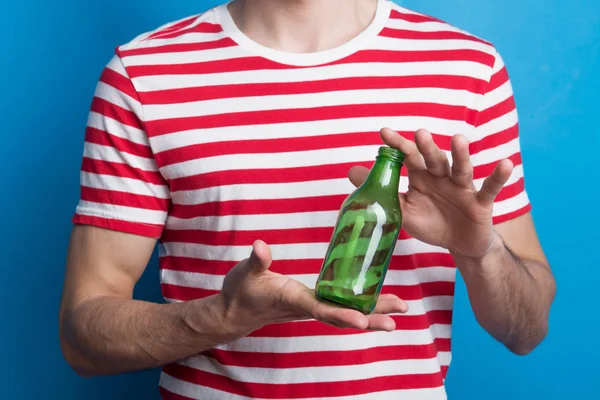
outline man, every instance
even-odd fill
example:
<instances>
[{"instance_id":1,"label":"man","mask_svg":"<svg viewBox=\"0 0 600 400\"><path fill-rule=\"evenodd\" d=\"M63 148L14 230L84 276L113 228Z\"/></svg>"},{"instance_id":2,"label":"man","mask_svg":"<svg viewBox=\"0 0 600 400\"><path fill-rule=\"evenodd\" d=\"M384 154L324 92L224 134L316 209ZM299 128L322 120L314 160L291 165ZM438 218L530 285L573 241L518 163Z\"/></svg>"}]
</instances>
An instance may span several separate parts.
<instances>
[{"instance_id":1,"label":"man","mask_svg":"<svg viewBox=\"0 0 600 400\"><path fill-rule=\"evenodd\" d=\"M482 327L516 354L529 354L545 336L555 285L533 225L523 179L516 112L511 85L501 57L490 44L435 19L405 9L385 0L237 0L201 14L163 27L120 47L100 78L89 117L82 168L81 198L74 220L60 319L62 348L69 363L83 376L113 374L164 366L160 387L164 399L393 399L445 399L444 379L450 360L450 334L456 266L464 278L475 314ZM382 142L406 153L402 190L403 227L378 306L371 316L316 301L313 288L342 200L363 180ZM132 300L132 293L159 237L161 282L166 305Z\"/></svg>"}]
</instances>

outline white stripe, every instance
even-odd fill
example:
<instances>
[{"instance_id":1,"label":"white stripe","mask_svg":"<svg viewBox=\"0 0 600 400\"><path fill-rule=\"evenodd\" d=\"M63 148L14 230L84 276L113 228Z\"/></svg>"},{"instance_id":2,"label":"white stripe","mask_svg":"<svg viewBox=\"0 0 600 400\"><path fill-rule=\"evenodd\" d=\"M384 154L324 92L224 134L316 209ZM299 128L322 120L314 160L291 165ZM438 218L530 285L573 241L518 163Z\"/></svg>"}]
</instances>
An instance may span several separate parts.
<instances>
[{"instance_id":1,"label":"white stripe","mask_svg":"<svg viewBox=\"0 0 600 400\"><path fill-rule=\"evenodd\" d=\"M266 184L248 184L223 186L216 190L212 188L184 191L171 192L174 204L186 204L190 205L199 204L215 201L243 200L264 199L285 199L302 198L316 196L321 196L347 194L351 193L355 188L346 177L341 179L288 183Z\"/></svg>"},{"instance_id":2,"label":"white stripe","mask_svg":"<svg viewBox=\"0 0 600 400\"><path fill-rule=\"evenodd\" d=\"M219 201L242 200L285 199L294 199L321 196L336 195L347 195L356 189L346 177L338 179L284 183L246 184L238 184L190 190L172 192L172 199L174 204L193 205ZM275 217L260 222L255 219L249 220L222 217L203 217L205 218L186 221L178 220L174 229L187 229L197 221L203 223L204 228L218 230L225 230L240 229L247 227L243 229L286 229L287 226L282 219L279 225ZM320 223L311 222L316 219L311 215L302 217L298 214L290 223L291 227L304 225L308 227ZM500 152L486 155L508 157L516 153L518 149L507 147ZM517 166L506 185L514 183L522 176L522 166ZM408 178L401 176L399 188L399 192L406 192L408 187ZM497 161L502 158L483 159L480 155L480 161L485 164ZM485 177L474 180L475 187L480 188ZM328 226L334 226L330 218Z\"/></svg>"},{"instance_id":3,"label":"white stripe","mask_svg":"<svg viewBox=\"0 0 600 400\"><path fill-rule=\"evenodd\" d=\"M428 267L415 270L388 270L384 285L402 285L404 286L417 285L428 282L455 282L455 269L450 267ZM224 279L224 275L214 275L210 274L162 269L161 272L161 282L172 285L210 290L221 290ZM301 283L310 288L314 288L318 274L289 274L288 277Z\"/></svg>"},{"instance_id":4,"label":"white stripe","mask_svg":"<svg viewBox=\"0 0 600 400\"><path fill-rule=\"evenodd\" d=\"M241 218L235 215L215 216L204 216L184 219L170 216L167 222L167 228L175 230L198 229L220 232L226 231L245 230L292 229L323 227L334 227L339 211L338 209L329 211L307 212L279 214L245 215ZM308 185L303 185L296 183L282 183L280 184L261 184L259 189L246 192L246 187L251 189L252 185L231 185L195 191L189 191L173 192L174 203L178 204L182 200L192 204L211 201L225 201L230 199L231 193L242 193L235 199L246 200L253 198L263 199L268 198L276 198L283 193L299 193L300 197L325 195L317 190L307 189ZM516 165L505 186L509 186L523 177L523 164ZM400 185L400 192L405 192L408 184L408 179L401 176ZM480 190L485 178L474 179L475 189ZM339 194L346 194L355 188L344 185ZM301 185L299 189L294 188L295 185ZM335 185L343 184L336 180ZM273 189L276 194L269 194ZM333 185L331 181L326 182Z\"/></svg>"},{"instance_id":5,"label":"white stripe","mask_svg":"<svg viewBox=\"0 0 600 400\"><path fill-rule=\"evenodd\" d=\"M168 45L189 44L205 43L218 41L224 38L224 32L212 33L190 32L186 34L175 38L162 38L158 37L150 40L137 41L121 47L121 50L129 50L150 48ZM129 58L133 56L124 56L123 60L129 64ZM176 31L170 31L167 33L172 33Z\"/></svg>"},{"instance_id":6,"label":"white stripe","mask_svg":"<svg viewBox=\"0 0 600 400\"><path fill-rule=\"evenodd\" d=\"M503 84L497 88L485 94L481 103L476 108L480 111L493 107L498 104L504 101L513 96L513 89L510 81L508 81Z\"/></svg>"},{"instance_id":7,"label":"white stripe","mask_svg":"<svg viewBox=\"0 0 600 400\"><path fill-rule=\"evenodd\" d=\"M322 165L365 162L374 160L380 145L369 145L302 151L290 151L279 153L249 153L229 154L211 157L199 158L192 160L168 165L160 169L162 173L172 179L196 175L200 173L207 173L231 170L241 171L246 170L310 167ZM509 157L519 151L519 139L515 138L510 142L488 149L479 152L470 157L473 165L482 165ZM450 151L444 151L448 159L452 162Z\"/></svg>"},{"instance_id":8,"label":"white stripe","mask_svg":"<svg viewBox=\"0 0 600 400\"><path fill-rule=\"evenodd\" d=\"M110 69L113 71L126 78L128 78L128 75L126 70L124 67L122 62L118 56L114 55L106 66L106 68Z\"/></svg>"},{"instance_id":9,"label":"white stripe","mask_svg":"<svg viewBox=\"0 0 600 400\"><path fill-rule=\"evenodd\" d=\"M138 55L133 55L126 57L129 66L149 66L164 65L187 64L211 61L225 60L239 58L248 56L248 52L244 49L238 46L211 49L207 49L199 51L188 51L161 53Z\"/></svg>"},{"instance_id":10,"label":"white stripe","mask_svg":"<svg viewBox=\"0 0 600 400\"><path fill-rule=\"evenodd\" d=\"M486 137L513 127L517 124L518 120L518 114L516 109L512 111L477 127L476 129L469 129L470 132L472 132L469 136L469 140L472 142L482 139Z\"/></svg>"},{"instance_id":11,"label":"white stripe","mask_svg":"<svg viewBox=\"0 0 600 400\"><path fill-rule=\"evenodd\" d=\"M426 126L430 131L448 136L471 131L473 126L464 121L447 120L439 118L391 115L393 116L366 117L302 122L295 122L271 124L238 126L233 127L229 126L176 132L166 135L160 135L149 138L155 153L195 144L222 142L241 140L266 139L287 139L297 137L308 137L359 132L371 132L378 137L378 131L383 127L389 127L393 129L412 132Z\"/></svg>"},{"instance_id":12,"label":"white stripe","mask_svg":"<svg viewBox=\"0 0 600 400\"><path fill-rule=\"evenodd\" d=\"M465 106L469 108L474 108L479 96L465 90L458 90L435 88L411 88L399 89L391 88L389 89L348 90L317 93L293 94L287 95L272 95L249 97L240 97L181 103L170 105L145 105L145 111L148 121L175 118L180 118L256 111L267 112L276 112L276 110L313 108L320 107L394 103L398 104L415 103L432 103L444 105Z\"/></svg>"},{"instance_id":13,"label":"white stripe","mask_svg":"<svg viewBox=\"0 0 600 400\"><path fill-rule=\"evenodd\" d=\"M187 257L208 260L235 261L240 261L248 257L251 252L252 246L217 246L189 243L170 242L165 243L160 246L162 256L170 256ZM326 252L329 243L303 243L299 244L292 244L270 245L272 253L273 260L322 259ZM393 255L409 255L421 253L447 253L447 250L440 247L429 245L412 238L400 241L394 251Z\"/></svg>"},{"instance_id":14,"label":"white stripe","mask_svg":"<svg viewBox=\"0 0 600 400\"><path fill-rule=\"evenodd\" d=\"M160 376L160 386L169 391L170 392L192 399L211 400L255 400L255 399L243 396L233 394L211 388L205 387L181 380L162 372Z\"/></svg>"},{"instance_id":15,"label":"white stripe","mask_svg":"<svg viewBox=\"0 0 600 400\"><path fill-rule=\"evenodd\" d=\"M512 173L507 182L505 185L505 187L517 182L518 180L524 176L523 171L523 166L524 165L520 164L516 166L515 166ZM474 185L476 190L480 190L485 179L486 178L482 178L480 179L474 180Z\"/></svg>"},{"instance_id":16,"label":"white stripe","mask_svg":"<svg viewBox=\"0 0 600 400\"><path fill-rule=\"evenodd\" d=\"M233 394L183 381L162 372L160 380L160 386L172 392L189 398L207 400L252 400L250 398ZM414 389L387 391L378 391L374 393L339 397L327 397L327 400L396 400L400 399L405 400L447 400L447 397L444 386L436 388ZM302 398L305 400L324 400L321 398ZM254 400L262 400L255 397Z\"/></svg>"},{"instance_id":17,"label":"white stripe","mask_svg":"<svg viewBox=\"0 0 600 400\"><path fill-rule=\"evenodd\" d=\"M493 75L500 71L501 70L506 66L502 57L499 53L496 53L496 55L495 62L493 67L492 74Z\"/></svg>"},{"instance_id":18,"label":"white stripe","mask_svg":"<svg viewBox=\"0 0 600 400\"><path fill-rule=\"evenodd\" d=\"M524 207L529 204L528 192L524 191L516 196L499 202L494 203L493 216L496 217L516 211Z\"/></svg>"},{"instance_id":19,"label":"white stripe","mask_svg":"<svg viewBox=\"0 0 600 400\"><path fill-rule=\"evenodd\" d=\"M156 185L135 179L119 177L110 175L103 175L82 171L80 177L81 185L87 187L98 189L108 190L155 197L163 199L168 199L170 195L166 186Z\"/></svg>"},{"instance_id":20,"label":"white stripe","mask_svg":"<svg viewBox=\"0 0 600 400\"><path fill-rule=\"evenodd\" d=\"M214 216L200 217L185 219L169 216L166 227L174 230L197 229L214 231L251 230L286 229L311 228L320 227L333 227L336 221L338 214L338 210L331 211L280 214L245 215L241 218L237 215Z\"/></svg>"},{"instance_id":21,"label":"white stripe","mask_svg":"<svg viewBox=\"0 0 600 400\"><path fill-rule=\"evenodd\" d=\"M179 178L197 174L201 171L205 173L229 170L246 170L305 167L343 163L370 161L374 160L380 145L371 145L367 146L358 146L302 151L290 151L281 153L233 154L202 158L169 165L160 169L163 173L171 178Z\"/></svg>"},{"instance_id":22,"label":"white stripe","mask_svg":"<svg viewBox=\"0 0 600 400\"><path fill-rule=\"evenodd\" d=\"M171 89L235 84L285 82L298 82L357 77L415 76L448 74L486 80L490 77L489 68L482 64L470 61L437 61L433 62L407 62L403 63L375 62L347 64L342 64L305 68L296 68L276 70L258 70L197 74L175 75L157 75L136 77L132 79L136 87Z\"/></svg>"},{"instance_id":23,"label":"white stripe","mask_svg":"<svg viewBox=\"0 0 600 400\"><path fill-rule=\"evenodd\" d=\"M383 332L379 331L335 336L309 336L276 338L260 337L245 337L228 344L217 346L221 350L264 353L294 353L307 352L364 350L372 347L406 345L427 345L433 343L433 338L450 338L451 330L451 325L443 324L433 324L430 329L416 330L397 330L390 332ZM432 336L432 331L436 331L436 335Z\"/></svg>"},{"instance_id":24,"label":"white stripe","mask_svg":"<svg viewBox=\"0 0 600 400\"><path fill-rule=\"evenodd\" d=\"M519 152L520 146L519 138L517 137L509 142L481 151L471 156L471 161L474 166L484 165L504 159L509 157Z\"/></svg>"},{"instance_id":25,"label":"white stripe","mask_svg":"<svg viewBox=\"0 0 600 400\"><path fill-rule=\"evenodd\" d=\"M471 162L474 166L483 165L491 163L502 160L511 156L519 152L521 147L519 141L518 136L509 142L483 150L471 156Z\"/></svg>"},{"instance_id":26,"label":"white stripe","mask_svg":"<svg viewBox=\"0 0 600 400\"><path fill-rule=\"evenodd\" d=\"M96 144L97 143L85 142L84 151L84 157L102 161L112 162L126 165L131 168L142 169L140 170L155 172L158 170L154 159L137 156L129 153L119 151L115 147Z\"/></svg>"},{"instance_id":27,"label":"white stripe","mask_svg":"<svg viewBox=\"0 0 600 400\"><path fill-rule=\"evenodd\" d=\"M116 120L94 112L90 112L88 118L87 126L108 132L110 134L130 141L136 143L149 146L148 138L144 130L141 130L128 125L123 124Z\"/></svg>"},{"instance_id":28,"label":"white stripe","mask_svg":"<svg viewBox=\"0 0 600 400\"><path fill-rule=\"evenodd\" d=\"M441 371L437 358L425 359L391 360L355 365L344 365L332 367L275 368L253 368L224 365L206 357L197 356L184 360L179 363L188 367L214 374L227 376L239 382L270 384L279 385L309 383L316 383L350 381L381 377L420 374L432 374Z\"/></svg>"},{"instance_id":29,"label":"white stripe","mask_svg":"<svg viewBox=\"0 0 600 400\"><path fill-rule=\"evenodd\" d=\"M143 223L157 225L163 225L167 213L162 211L152 210L137 208L108 204L85 201L81 199L76 209L76 213L83 215L126 221L137 223Z\"/></svg>"},{"instance_id":30,"label":"white stripe","mask_svg":"<svg viewBox=\"0 0 600 400\"><path fill-rule=\"evenodd\" d=\"M451 362L452 354L451 352L443 352L439 351L441 352L437 352L437 357L440 365L445 366L449 366Z\"/></svg>"},{"instance_id":31,"label":"white stripe","mask_svg":"<svg viewBox=\"0 0 600 400\"><path fill-rule=\"evenodd\" d=\"M110 103L132 112L137 116L142 115L142 111L141 106L137 99L131 97L127 94L101 81L99 81L97 85L95 93L95 97L103 99Z\"/></svg>"},{"instance_id":32,"label":"white stripe","mask_svg":"<svg viewBox=\"0 0 600 400\"><path fill-rule=\"evenodd\" d=\"M415 39L395 38L384 36L378 36L369 42L367 49L390 51L427 51L450 50L474 50L493 55L495 52L493 48L486 44L474 40L458 39L442 39L438 40L424 39Z\"/></svg>"},{"instance_id":33,"label":"white stripe","mask_svg":"<svg viewBox=\"0 0 600 400\"><path fill-rule=\"evenodd\" d=\"M397 29L424 32L454 32L467 33L460 29L446 23L436 21L420 22L412 22L401 19L394 19L390 18L387 22L386 27L393 29ZM416 13L410 10L404 9L399 11L405 13L422 16L422 14Z\"/></svg>"},{"instance_id":34,"label":"white stripe","mask_svg":"<svg viewBox=\"0 0 600 400\"><path fill-rule=\"evenodd\" d=\"M211 61L232 59L248 57L248 52L240 46L232 46L231 47L208 49L200 51L189 51L135 55L125 57L129 66L162 65L187 64ZM370 50L395 51L425 51L448 50L459 50L468 49L480 51L490 54L494 54L494 50L488 45L479 42L462 39L431 40L423 39L406 39L378 36L369 42L365 49ZM179 40L175 43L172 42L167 44L181 44Z\"/></svg>"}]
</instances>

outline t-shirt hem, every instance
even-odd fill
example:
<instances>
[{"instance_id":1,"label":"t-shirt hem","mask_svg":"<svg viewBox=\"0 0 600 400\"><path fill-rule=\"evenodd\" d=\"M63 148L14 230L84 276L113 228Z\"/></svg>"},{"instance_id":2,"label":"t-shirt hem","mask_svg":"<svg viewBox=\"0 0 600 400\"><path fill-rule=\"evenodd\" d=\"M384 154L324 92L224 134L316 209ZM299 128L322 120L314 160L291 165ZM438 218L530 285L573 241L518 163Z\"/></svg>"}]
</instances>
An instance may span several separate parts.
<instances>
[{"instance_id":1,"label":"t-shirt hem","mask_svg":"<svg viewBox=\"0 0 600 400\"><path fill-rule=\"evenodd\" d=\"M78 225L88 225L120 232L158 239L162 236L163 226L148 224L143 223L128 221L120 219L97 216L78 214L77 212L72 219L72 223Z\"/></svg>"}]
</instances>

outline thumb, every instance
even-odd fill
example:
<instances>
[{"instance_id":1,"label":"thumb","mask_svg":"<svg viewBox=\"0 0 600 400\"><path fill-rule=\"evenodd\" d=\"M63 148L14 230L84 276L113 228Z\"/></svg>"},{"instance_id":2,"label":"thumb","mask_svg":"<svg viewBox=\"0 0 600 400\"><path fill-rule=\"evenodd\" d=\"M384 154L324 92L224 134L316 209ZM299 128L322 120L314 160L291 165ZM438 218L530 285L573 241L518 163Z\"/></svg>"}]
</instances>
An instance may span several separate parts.
<instances>
[{"instance_id":1,"label":"thumb","mask_svg":"<svg viewBox=\"0 0 600 400\"><path fill-rule=\"evenodd\" d=\"M370 171L365 167L360 166L356 166L354 167L353 167L349 170L348 177L351 182L354 186L359 187L366 179Z\"/></svg>"},{"instance_id":2,"label":"thumb","mask_svg":"<svg viewBox=\"0 0 600 400\"><path fill-rule=\"evenodd\" d=\"M253 249L249 259L248 264L251 269L259 272L266 271L270 266L272 262L272 257L271 252L267 244L260 240L258 240L253 243Z\"/></svg>"}]
</instances>

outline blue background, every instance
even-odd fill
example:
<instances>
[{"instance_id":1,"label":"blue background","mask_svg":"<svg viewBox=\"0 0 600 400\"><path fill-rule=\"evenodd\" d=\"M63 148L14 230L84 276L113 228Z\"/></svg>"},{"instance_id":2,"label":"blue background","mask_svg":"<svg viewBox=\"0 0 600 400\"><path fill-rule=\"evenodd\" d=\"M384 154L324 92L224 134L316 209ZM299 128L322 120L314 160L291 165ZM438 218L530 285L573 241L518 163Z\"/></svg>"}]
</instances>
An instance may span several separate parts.
<instances>
[{"instance_id":1,"label":"blue background","mask_svg":"<svg viewBox=\"0 0 600 400\"><path fill-rule=\"evenodd\" d=\"M2 248L2 322L0 337L2 399L157 399L157 371L90 380L79 379L63 360L58 346L57 317L71 217L78 197L78 178L84 127L93 91L101 70L112 55L114 47L172 20L203 11L217 1L185 0L174 1L150 0L57 1L21 0L1 2L0 10L3 26L0 42L0 123L2 181L0 241ZM593 391L598 382L599 356L596 292L600 279L598 169L600 137L600 3L596 0L502 0L417 0L400 2L404 6L442 18L496 44L509 68L520 113L527 189L534 205L534 216L541 239L558 280L558 294L551 318L550 336L532 355L524 358L512 356L479 328L471 313L462 282L458 282L454 334L454 358L447 381L451 399L599 399ZM136 292L143 299L160 300L157 265L154 259Z\"/></svg>"}]
</instances>

